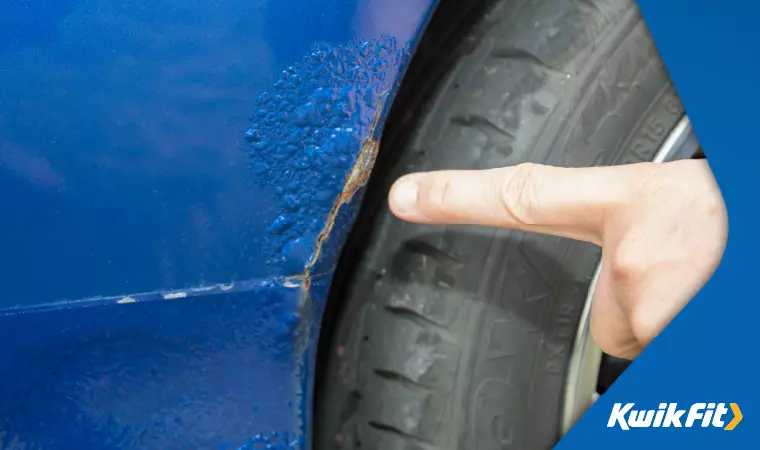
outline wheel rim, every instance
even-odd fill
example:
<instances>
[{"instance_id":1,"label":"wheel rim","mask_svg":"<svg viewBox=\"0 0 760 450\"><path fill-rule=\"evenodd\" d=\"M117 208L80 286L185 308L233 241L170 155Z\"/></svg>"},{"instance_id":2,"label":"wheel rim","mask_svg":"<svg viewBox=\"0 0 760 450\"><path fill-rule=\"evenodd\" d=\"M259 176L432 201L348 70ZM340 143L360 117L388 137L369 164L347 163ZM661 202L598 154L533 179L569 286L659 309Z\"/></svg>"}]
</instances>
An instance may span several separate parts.
<instances>
[{"instance_id":1,"label":"wheel rim","mask_svg":"<svg viewBox=\"0 0 760 450\"><path fill-rule=\"evenodd\" d=\"M568 367L568 375L566 379L564 399L564 405L562 413L562 435L566 433L591 404L595 401L599 370L602 358L602 353L592 339L590 329L590 316L592 299L601 268L601 259L593 276L571 352ZM683 117L673 129L658 151L652 161L658 163L691 158L699 149L699 145L688 117Z\"/></svg>"}]
</instances>

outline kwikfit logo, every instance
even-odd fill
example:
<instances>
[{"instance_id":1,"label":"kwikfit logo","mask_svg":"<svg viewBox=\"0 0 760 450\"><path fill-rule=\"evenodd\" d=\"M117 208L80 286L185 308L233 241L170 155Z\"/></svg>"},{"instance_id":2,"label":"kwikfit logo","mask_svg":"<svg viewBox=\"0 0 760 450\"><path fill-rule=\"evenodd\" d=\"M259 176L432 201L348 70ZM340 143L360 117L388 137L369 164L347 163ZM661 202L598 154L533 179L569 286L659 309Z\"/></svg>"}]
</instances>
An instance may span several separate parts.
<instances>
[{"instance_id":1,"label":"kwikfit logo","mask_svg":"<svg viewBox=\"0 0 760 450\"><path fill-rule=\"evenodd\" d=\"M721 428L725 430L733 430L743 417L737 403L730 403L728 409L725 403L694 403L687 409L679 409L677 403L660 403L657 410L640 410L634 409L636 403L614 403L607 425L610 428L618 427L626 431L632 428L690 428L695 426ZM726 424L724 418L729 411L733 413L733 418Z\"/></svg>"}]
</instances>

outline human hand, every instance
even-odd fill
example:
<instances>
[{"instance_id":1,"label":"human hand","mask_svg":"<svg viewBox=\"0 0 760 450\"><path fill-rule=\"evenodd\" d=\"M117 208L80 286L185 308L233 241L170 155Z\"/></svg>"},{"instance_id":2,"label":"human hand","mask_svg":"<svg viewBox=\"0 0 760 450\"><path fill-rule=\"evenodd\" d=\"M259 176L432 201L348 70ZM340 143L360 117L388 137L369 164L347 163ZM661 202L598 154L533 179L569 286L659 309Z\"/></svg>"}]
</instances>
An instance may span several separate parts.
<instances>
[{"instance_id":1,"label":"human hand","mask_svg":"<svg viewBox=\"0 0 760 450\"><path fill-rule=\"evenodd\" d=\"M591 328L595 342L606 353L631 360L660 332L708 280L720 262L727 238L727 220L724 202L706 160L689 160L659 164L647 163L609 167L581 168L561 168L531 164L479 171L446 171L412 174L400 178L391 189L389 201L392 212L400 218L411 222L435 224L449 223L486 225L554 235L587 241L602 246L603 260L592 303Z\"/></svg>"}]
</instances>

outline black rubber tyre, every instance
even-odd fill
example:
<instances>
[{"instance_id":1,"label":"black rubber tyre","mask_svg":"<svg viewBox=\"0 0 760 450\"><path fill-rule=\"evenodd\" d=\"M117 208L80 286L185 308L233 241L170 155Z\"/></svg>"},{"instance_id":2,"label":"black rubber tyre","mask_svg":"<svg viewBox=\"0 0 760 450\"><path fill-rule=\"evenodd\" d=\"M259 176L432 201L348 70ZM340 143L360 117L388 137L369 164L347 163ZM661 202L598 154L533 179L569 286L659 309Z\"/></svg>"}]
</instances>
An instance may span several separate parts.
<instances>
[{"instance_id":1,"label":"black rubber tyre","mask_svg":"<svg viewBox=\"0 0 760 450\"><path fill-rule=\"evenodd\" d=\"M389 213L385 198L390 183L401 174L420 170L489 168L531 162L577 167L650 161L670 131L685 114L633 0L563 0L474 2L442 0L404 82L384 135L378 163L357 225L344 251L326 316L318 366L315 443L317 450L545 449L553 446L559 436L563 392L571 346L600 250L592 245L554 237L476 227L429 227L400 222Z\"/></svg>"}]
</instances>

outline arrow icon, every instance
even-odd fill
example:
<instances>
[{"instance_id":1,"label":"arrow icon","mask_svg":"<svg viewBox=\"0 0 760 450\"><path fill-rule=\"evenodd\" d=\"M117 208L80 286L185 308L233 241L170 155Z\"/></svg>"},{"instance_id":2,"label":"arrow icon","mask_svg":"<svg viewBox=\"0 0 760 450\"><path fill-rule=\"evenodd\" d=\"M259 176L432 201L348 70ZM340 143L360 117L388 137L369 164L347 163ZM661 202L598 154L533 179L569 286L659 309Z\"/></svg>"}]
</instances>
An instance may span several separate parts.
<instances>
[{"instance_id":1,"label":"arrow icon","mask_svg":"<svg viewBox=\"0 0 760 450\"><path fill-rule=\"evenodd\" d=\"M730 407L733 413L734 413L734 417L728 425L723 429L730 431L734 429L742 420L743 416L739 407L737 403L730 403Z\"/></svg>"}]
</instances>

